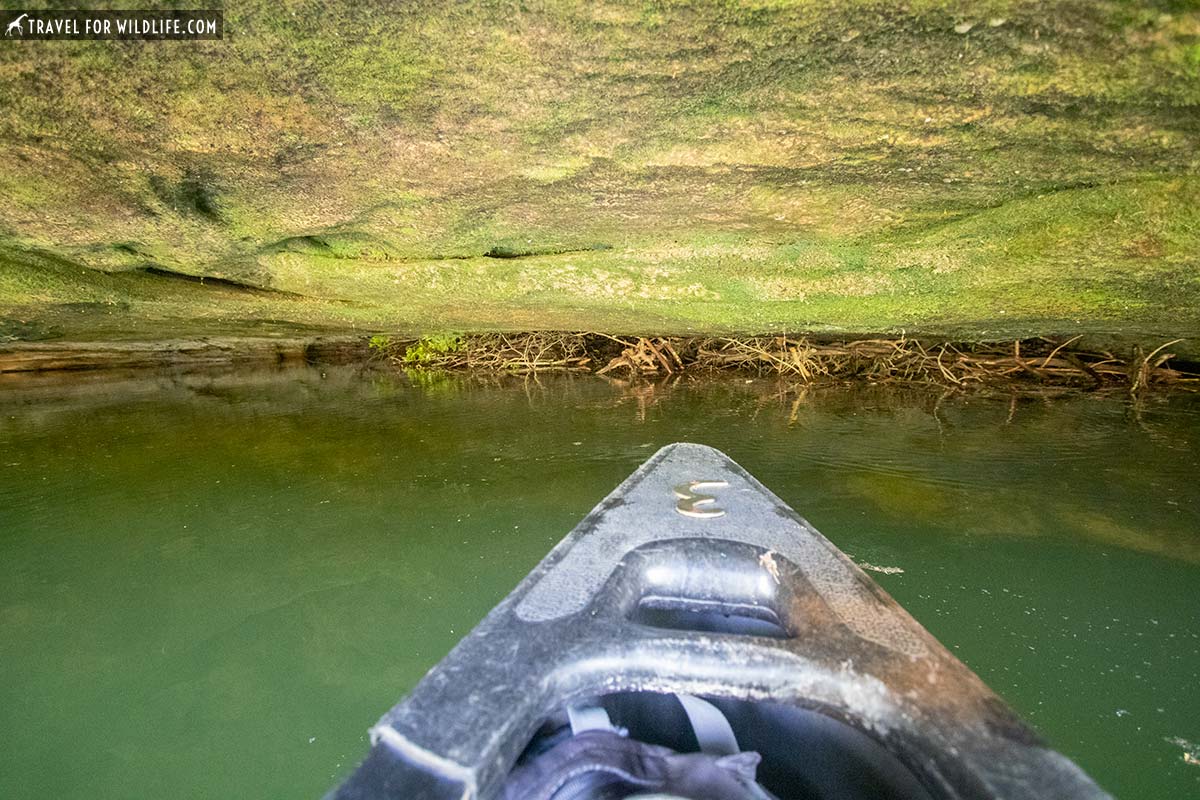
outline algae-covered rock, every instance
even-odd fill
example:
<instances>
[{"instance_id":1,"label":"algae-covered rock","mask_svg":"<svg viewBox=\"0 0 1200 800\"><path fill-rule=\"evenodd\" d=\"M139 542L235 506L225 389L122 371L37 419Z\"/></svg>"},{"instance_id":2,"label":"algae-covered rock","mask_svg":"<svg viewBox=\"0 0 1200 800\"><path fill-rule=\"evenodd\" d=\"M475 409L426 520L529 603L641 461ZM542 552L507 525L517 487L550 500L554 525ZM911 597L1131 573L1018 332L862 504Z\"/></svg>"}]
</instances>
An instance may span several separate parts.
<instances>
[{"instance_id":1,"label":"algae-covered rock","mask_svg":"<svg viewBox=\"0 0 1200 800\"><path fill-rule=\"evenodd\" d=\"M738 330L927 331L986 337L1089 331L1147 338L1193 334L1200 318L1200 12L1185 5L1063 2L921 3L902 7L860 2L642 4L550 2L277 4L250 0L226 8L224 40L203 42L81 41L4 42L0 50L0 319L38 318L73 335L159 335L176 330L234 330L263 317L328 328L658 328L658 332ZM62 315L61 303L128 302L124 326ZM595 290L560 291L572 274Z\"/></svg>"}]
</instances>

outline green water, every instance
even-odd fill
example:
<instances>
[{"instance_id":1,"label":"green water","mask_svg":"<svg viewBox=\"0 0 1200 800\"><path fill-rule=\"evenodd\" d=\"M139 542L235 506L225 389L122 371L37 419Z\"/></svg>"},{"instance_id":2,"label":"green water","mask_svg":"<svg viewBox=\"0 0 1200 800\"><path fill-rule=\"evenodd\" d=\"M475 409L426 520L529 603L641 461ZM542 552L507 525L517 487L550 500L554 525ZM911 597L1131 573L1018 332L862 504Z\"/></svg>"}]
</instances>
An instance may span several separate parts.
<instances>
[{"instance_id":1,"label":"green water","mask_svg":"<svg viewBox=\"0 0 1200 800\"><path fill-rule=\"evenodd\" d=\"M841 389L790 393L770 382L734 380L631 389L592 378L526 382L424 381L347 369L61 382L5 381L0 391L0 798L317 798L365 753L365 730L500 599L589 508L659 446L679 439L708 443L728 452L860 562L904 569L876 579L1058 747L1124 800L1200 797L1200 768L1183 761L1186 745L1200 742L1200 400L1183 395L1150 399L1138 408L1117 396L1026 400Z\"/></svg>"}]
</instances>

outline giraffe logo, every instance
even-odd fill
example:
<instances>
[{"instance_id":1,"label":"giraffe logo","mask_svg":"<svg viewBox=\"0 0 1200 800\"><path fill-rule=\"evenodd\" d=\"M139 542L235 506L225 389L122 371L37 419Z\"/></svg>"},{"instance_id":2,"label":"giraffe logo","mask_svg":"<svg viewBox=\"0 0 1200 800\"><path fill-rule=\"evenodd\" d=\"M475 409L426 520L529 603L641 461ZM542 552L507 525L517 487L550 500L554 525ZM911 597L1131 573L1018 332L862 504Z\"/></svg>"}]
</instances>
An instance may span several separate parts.
<instances>
[{"instance_id":1,"label":"giraffe logo","mask_svg":"<svg viewBox=\"0 0 1200 800\"><path fill-rule=\"evenodd\" d=\"M24 32L22 22L24 18L28 17L28 13L23 13L11 21L8 25L5 31L5 37L13 35L14 28L23 38Z\"/></svg>"}]
</instances>

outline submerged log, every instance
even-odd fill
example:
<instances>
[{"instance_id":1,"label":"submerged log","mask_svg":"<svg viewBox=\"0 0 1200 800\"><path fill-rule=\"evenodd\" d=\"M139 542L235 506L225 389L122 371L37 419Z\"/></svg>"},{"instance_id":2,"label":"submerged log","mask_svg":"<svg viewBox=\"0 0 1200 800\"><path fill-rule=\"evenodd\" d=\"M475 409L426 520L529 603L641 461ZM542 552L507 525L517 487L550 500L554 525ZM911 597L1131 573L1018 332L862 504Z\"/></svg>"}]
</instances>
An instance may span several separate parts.
<instances>
[{"instance_id":1,"label":"submerged log","mask_svg":"<svg viewBox=\"0 0 1200 800\"><path fill-rule=\"evenodd\" d=\"M0 373L75 370L150 368L228 364L347 363L365 359L368 351L367 340L361 336L277 339L271 338L212 338L147 342L47 342L17 343L0 346Z\"/></svg>"}]
</instances>

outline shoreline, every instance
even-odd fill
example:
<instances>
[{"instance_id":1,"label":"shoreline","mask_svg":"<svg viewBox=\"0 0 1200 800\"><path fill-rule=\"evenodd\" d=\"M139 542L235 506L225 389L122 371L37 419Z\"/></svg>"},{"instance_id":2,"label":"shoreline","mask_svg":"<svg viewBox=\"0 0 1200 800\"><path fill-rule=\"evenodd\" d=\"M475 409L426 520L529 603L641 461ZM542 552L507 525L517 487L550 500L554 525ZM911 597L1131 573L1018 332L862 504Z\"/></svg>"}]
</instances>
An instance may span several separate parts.
<instances>
[{"instance_id":1,"label":"shoreline","mask_svg":"<svg viewBox=\"0 0 1200 800\"><path fill-rule=\"evenodd\" d=\"M9 380L34 375L176 369L363 363L405 370L522 376L566 372L632 380L725 373L777 377L804 384L860 382L870 384L931 385L956 390L1009 385L1029 388L1124 389L1134 394L1160 389L1200 390L1200 364L1189 356L1187 344L1178 340L1111 350L1083 343L1080 338L1043 337L990 342L965 342L931 338L842 338L784 335L710 336L648 336L585 332L542 331L519 333L444 334L418 338L381 335L336 335L277 337L200 337L171 340L96 342L12 342L0 345L0 374ZM1174 352L1181 343L1186 354L1181 358Z\"/></svg>"}]
</instances>

